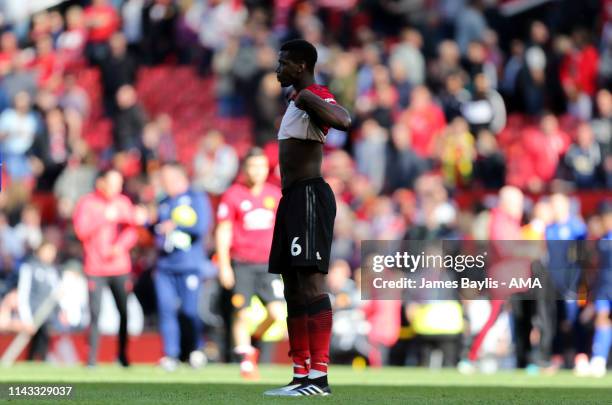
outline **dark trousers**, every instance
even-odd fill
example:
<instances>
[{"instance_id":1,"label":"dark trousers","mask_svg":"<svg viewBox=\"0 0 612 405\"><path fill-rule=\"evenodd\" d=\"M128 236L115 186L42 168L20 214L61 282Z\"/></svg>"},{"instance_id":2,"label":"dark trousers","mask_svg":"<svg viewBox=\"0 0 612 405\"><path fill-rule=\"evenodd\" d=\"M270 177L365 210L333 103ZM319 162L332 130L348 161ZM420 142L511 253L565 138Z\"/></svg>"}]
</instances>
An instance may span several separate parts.
<instances>
[{"instance_id":1,"label":"dark trousers","mask_svg":"<svg viewBox=\"0 0 612 405\"><path fill-rule=\"evenodd\" d=\"M95 364L97 359L97 353L99 338L98 322L103 288L106 284L110 289L115 301L120 316L118 353L118 357L125 359L127 355L127 299L128 295L131 290L131 282L128 274L127 275L113 276L102 277L88 276L89 298L90 313L91 317L89 340L90 349L88 360L88 364Z\"/></svg>"},{"instance_id":2,"label":"dark trousers","mask_svg":"<svg viewBox=\"0 0 612 405\"><path fill-rule=\"evenodd\" d=\"M441 367L455 367L459 360L459 355L461 347L461 335L457 334L458 335L420 335L417 337L419 344L419 362L421 366L428 367L430 366L432 354L435 350L439 350L443 354Z\"/></svg>"},{"instance_id":3,"label":"dark trousers","mask_svg":"<svg viewBox=\"0 0 612 405\"><path fill-rule=\"evenodd\" d=\"M49 342L49 338L48 323L44 322L40 327L33 336L31 340L30 348L28 354L28 360L40 359L40 360L44 361L46 357L48 350Z\"/></svg>"},{"instance_id":4,"label":"dark trousers","mask_svg":"<svg viewBox=\"0 0 612 405\"><path fill-rule=\"evenodd\" d=\"M198 311L198 300L201 288L201 281L198 273L174 273L158 270L154 276L158 304L159 326L163 342L164 355L173 358L179 358L181 351L181 326L179 320L179 314L185 315L186 325L190 335L188 340L192 343L189 352L203 348L202 325Z\"/></svg>"},{"instance_id":5,"label":"dark trousers","mask_svg":"<svg viewBox=\"0 0 612 405\"><path fill-rule=\"evenodd\" d=\"M515 294L511 300L514 325L514 336L516 347L516 358L518 368L524 368L530 363L546 367L550 361L555 333L557 311L555 290L551 280L543 266L538 261L532 265L532 274L539 279L542 285L541 289L536 288L524 293ZM533 328L537 328L540 336L538 344L533 349L530 340L530 335Z\"/></svg>"}]
</instances>

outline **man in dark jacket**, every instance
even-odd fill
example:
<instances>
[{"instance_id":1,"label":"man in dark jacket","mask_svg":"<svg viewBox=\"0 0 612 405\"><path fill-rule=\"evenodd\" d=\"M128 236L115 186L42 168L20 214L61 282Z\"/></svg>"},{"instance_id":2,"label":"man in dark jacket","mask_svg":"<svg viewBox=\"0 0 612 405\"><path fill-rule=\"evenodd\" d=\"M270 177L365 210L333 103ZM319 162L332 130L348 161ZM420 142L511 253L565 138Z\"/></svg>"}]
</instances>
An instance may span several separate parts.
<instances>
[{"instance_id":1,"label":"man in dark jacket","mask_svg":"<svg viewBox=\"0 0 612 405\"><path fill-rule=\"evenodd\" d=\"M153 226L159 253L156 272L154 278L158 303L159 319L164 351L164 356L160 361L160 365L169 372L177 369L180 352L180 332L178 316L180 310L189 320L192 340L195 344L188 359L192 367L200 367L205 361L205 356L200 350L203 344L201 334L201 321L198 314L197 307L203 269L209 264L205 253L203 243L211 222L211 209L207 195L192 191L185 169L179 163L166 163L161 169L161 184L167 196L159 203L157 223Z\"/></svg>"}]
</instances>

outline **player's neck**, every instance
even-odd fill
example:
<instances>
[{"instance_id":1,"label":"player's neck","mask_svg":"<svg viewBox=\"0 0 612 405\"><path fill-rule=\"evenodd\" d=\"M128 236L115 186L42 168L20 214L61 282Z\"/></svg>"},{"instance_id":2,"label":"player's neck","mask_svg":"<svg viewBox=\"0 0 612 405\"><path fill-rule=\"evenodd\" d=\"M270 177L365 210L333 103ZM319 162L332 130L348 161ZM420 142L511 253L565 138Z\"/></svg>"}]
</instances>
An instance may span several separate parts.
<instances>
[{"instance_id":1,"label":"player's neck","mask_svg":"<svg viewBox=\"0 0 612 405\"><path fill-rule=\"evenodd\" d=\"M293 85L294 89L298 92L310 86L315 83L314 76L310 75L306 75L308 76L304 76L301 80L297 82Z\"/></svg>"}]
</instances>

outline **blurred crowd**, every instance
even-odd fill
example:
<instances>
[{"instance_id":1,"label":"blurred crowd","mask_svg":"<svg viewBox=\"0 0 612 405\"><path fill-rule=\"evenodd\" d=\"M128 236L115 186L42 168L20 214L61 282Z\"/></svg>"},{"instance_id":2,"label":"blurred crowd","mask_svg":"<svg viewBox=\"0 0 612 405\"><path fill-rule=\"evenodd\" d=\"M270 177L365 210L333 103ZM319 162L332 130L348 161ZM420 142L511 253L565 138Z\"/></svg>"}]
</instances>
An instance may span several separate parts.
<instances>
[{"instance_id":1,"label":"blurred crowd","mask_svg":"<svg viewBox=\"0 0 612 405\"><path fill-rule=\"evenodd\" d=\"M214 87L201 90L215 93L217 116L224 119L250 118L253 144L265 147L272 165L270 181L279 184L275 139L286 98L276 79L277 49L284 40L301 37L313 43L318 50L317 81L327 86L354 119L350 132L329 131L323 173L338 198L338 209L329 282L337 314L336 356L357 352L373 364L452 364L462 357L464 329L475 336L485 323L487 300L468 305L450 301L431 313L455 314L455 322L439 316L436 321L455 326L450 340L418 339L422 333L409 327L424 309L410 303L377 301L362 303L359 297L359 244L362 239L492 239L490 223L499 199L494 196L480 201L468 210L460 210L454 197L458 191L493 190L509 185L535 196L522 201L518 218L541 239L546 239L546 227L561 221L548 205L550 193L579 193L583 190L609 190L612 185L612 2L560 0L517 12L509 1L477 0L391 1L142 0L66 1L28 16L27 2L3 2L0 9L0 142L2 153L2 190L0 197L0 330L17 331L32 328L31 313L24 315L19 292L24 266L49 268L49 285L56 285L60 277L74 288L59 301L61 310L54 326L58 330L81 330L87 327L87 288L82 273L83 250L71 223L77 201L93 190L98 171L115 167L125 178L124 192L135 204L154 204L162 193L158 169L161 163L181 158L174 141L172 115L149 116L135 88L142 66L191 65L201 76L214 79ZM240 153L214 125L203 137L193 161L186 161L194 188L209 195L214 206L239 173ZM156 261L154 243L146 231L139 232L139 244L132 250L134 291L147 328L156 326L156 305L150 277ZM101 109L112 124L112 145L96 151L82 135L94 109ZM512 352L512 308L503 306L495 320L498 336L487 351L501 358ZM210 333L229 336L220 319L228 303L209 302L228 299L211 278L205 314ZM577 199L570 200L571 217L584 223L582 238L599 239L609 232L597 212L582 212ZM98 107L79 83L83 70L98 68L102 93ZM591 300L581 302L574 322L589 330L596 318ZM580 347L566 339L559 350L589 353L585 339ZM527 340L536 346L542 331L537 324ZM213 255L211 238L202 249Z\"/></svg>"}]
</instances>

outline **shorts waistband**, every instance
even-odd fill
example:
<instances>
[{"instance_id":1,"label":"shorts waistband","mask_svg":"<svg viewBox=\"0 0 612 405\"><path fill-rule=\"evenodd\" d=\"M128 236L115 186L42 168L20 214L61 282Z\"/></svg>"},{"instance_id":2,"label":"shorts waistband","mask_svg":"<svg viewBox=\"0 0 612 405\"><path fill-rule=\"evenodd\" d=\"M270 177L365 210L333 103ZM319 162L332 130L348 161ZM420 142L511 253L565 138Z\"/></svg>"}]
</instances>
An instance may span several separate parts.
<instances>
[{"instance_id":1,"label":"shorts waistband","mask_svg":"<svg viewBox=\"0 0 612 405\"><path fill-rule=\"evenodd\" d=\"M325 183L325 180L321 177L314 177L316 178L312 178L300 180L294 182L287 187L283 188L282 191L282 195L285 195L294 190L303 187L307 186L305 185L316 184Z\"/></svg>"}]
</instances>

